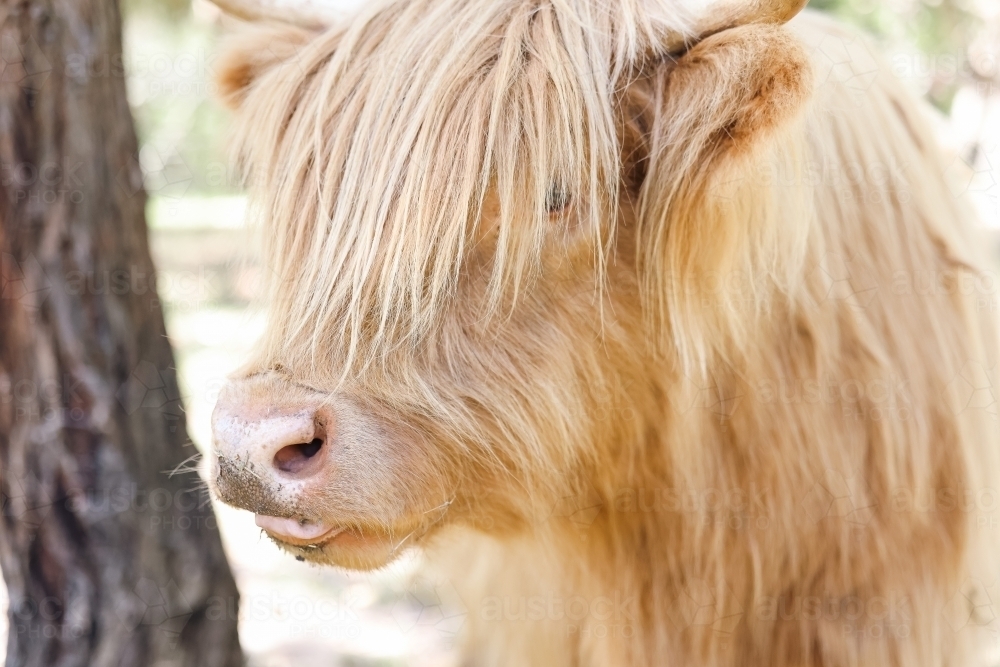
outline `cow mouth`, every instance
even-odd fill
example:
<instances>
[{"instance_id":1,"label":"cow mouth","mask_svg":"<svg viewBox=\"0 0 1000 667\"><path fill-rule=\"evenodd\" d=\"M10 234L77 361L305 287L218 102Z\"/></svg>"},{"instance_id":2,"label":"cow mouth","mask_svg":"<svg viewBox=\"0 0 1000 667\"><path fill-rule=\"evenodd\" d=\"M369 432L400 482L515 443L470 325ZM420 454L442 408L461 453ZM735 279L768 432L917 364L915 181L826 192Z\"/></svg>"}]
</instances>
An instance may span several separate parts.
<instances>
[{"instance_id":1,"label":"cow mouth","mask_svg":"<svg viewBox=\"0 0 1000 667\"><path fill-rule=\"evenodd\" d=\"M343 526L328 525L321 522L309 521L304 519L284 518L255 514L255 523L274 539L289 545L303 547L318 547L333 539L345 530Z\"/></svg>"},{"instance_id":2,"label":"cow mouth","mask_svg":"<svg viewBox=\"0 0 1000 667\"><path fill-rule=\"evenodd\" d=\"M302 519L272 517L258 514L255 518L257 524L280 546L294 553L297 559L329 563L355 569L367 570L380 567L393 559L405 539L401 540L382 530L330 524Z\"/></svg>"}]
</instances>

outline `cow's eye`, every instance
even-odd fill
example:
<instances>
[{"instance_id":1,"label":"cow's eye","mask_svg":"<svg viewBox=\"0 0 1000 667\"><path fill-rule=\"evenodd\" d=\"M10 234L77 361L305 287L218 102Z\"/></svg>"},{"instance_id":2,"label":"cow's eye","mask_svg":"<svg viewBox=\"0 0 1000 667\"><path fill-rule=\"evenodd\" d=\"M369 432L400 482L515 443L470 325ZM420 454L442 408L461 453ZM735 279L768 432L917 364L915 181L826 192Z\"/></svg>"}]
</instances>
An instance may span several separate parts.
<instances>
[{"instance_id":1,"label":"cow's eye","mask_svg":"<svg viewBox=\"0 0 1000 667\"><path fill-rule=\"evenodd\" d=\"M546 197L546 207L549 214L559 213L568 207L571 202L571 196L567 190L562 186L558 184L554 184L549 190Z\"/></svg>"}]
</instances>

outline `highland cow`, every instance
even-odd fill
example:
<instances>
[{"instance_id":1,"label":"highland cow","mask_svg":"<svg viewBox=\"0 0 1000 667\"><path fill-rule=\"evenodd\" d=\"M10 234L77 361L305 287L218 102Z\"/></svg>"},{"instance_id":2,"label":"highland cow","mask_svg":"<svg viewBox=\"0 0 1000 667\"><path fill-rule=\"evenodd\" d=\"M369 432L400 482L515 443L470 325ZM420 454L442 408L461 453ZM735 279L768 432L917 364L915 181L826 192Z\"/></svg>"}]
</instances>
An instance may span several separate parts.
<instances>
[{"instance_id":1,"label":"highland cow","mask_svg":"<svg viewBox=\"0 0 1000 667\"><path fill-rule=\"evenodd\" d=\"M230 106L269 269L269 325L251 357L222 392L213 419L215 444L208 474L218 499L251 511L274 541L299 559L358 569L378 568L413 546L445 565L469 612L462 634L467 665L972 665L997 625L988 592L997 580L997 520L996 326L966 285L982 279L970 213L947 187L945 165L921 107L876 61L851 59L866 42L825 18L799 13L801 0L759 0L701 9L686 0L386 0L331 25L218 0L237 15L269 18L233 42L220 66L220 91ZM918 289L928 275L938 289Z\"/></svg>"}]
</instances>

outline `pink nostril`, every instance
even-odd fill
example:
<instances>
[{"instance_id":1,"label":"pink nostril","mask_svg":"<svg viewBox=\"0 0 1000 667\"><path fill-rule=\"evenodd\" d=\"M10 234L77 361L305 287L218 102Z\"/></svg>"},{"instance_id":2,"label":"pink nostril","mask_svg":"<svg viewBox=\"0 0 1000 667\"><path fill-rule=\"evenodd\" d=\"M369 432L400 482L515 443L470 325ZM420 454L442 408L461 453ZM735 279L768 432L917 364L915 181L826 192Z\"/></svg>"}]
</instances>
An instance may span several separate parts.
<instances>
[{"instance_id":1,"label":"pink nostril","mask_svg":"<svg viewBox=\"0 0 1000 667\"><path fill-rule=\"evenodd\" d=\"M299 443L285 446L276 453L274 459L274 464L280 471L291 474L298 474L303 472L311 462L318 460L317 456L323 448L323 439L316 438L308 443Z\"/></svg>"}]
</instances>

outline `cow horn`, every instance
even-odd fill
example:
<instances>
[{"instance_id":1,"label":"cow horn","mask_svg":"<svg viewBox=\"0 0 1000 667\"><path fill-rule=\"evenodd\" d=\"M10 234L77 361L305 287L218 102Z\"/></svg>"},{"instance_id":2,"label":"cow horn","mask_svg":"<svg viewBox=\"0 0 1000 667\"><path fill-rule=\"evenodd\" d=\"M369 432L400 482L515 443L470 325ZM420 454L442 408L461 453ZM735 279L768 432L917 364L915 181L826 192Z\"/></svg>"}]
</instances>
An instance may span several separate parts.
<instances>
[{"instance_id":1,"label":"cow horn","mask_svg":"<svg viewBox=\"0 0 1000 667\"><path fill-rule=\"evenodd\" d=\"M289 7L280 7L251 0L209 0L226 14L249 22L262 21L280 22L313 30L323 29L327 25L320 17L296 11Z\"/></svg>"},{"instance_id":2,"label":"cow horn","mask_svg":"<svg viewBox=\"0 0 1000 667\"><path fill-rule=\"evenodd\" d=\"M751 2L744 2L715 10L694 29L695 36L674 35L668 39L666 45L668 53L675 53L683 51L704 38L727 29L743 25L756 24L765 24L780 25L789 21L804 8L809 0L758 0Z\"/></svg>"}]
</instances>

